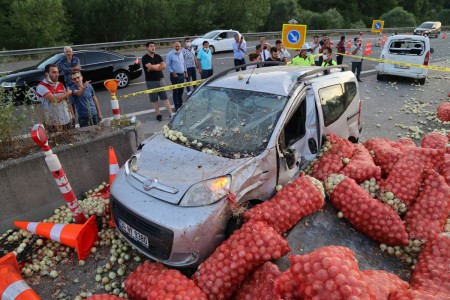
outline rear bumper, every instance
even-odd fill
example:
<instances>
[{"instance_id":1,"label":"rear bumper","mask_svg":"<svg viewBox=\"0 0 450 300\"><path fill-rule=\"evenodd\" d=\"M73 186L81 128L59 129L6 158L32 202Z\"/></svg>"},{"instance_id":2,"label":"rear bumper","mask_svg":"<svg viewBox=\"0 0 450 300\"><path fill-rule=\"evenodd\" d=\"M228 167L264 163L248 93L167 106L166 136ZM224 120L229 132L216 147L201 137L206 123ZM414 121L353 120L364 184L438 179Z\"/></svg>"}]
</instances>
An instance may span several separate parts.
<instances>
[{"instance_id":1,"label":"rear bumper","mask_svg":"<svg viewBox=\"0 0 450 300\"><path fill-rule=\"evenodd\" d=\"M390 64L385 66L385 64L381 63L376 67L376 71L378 75L390 75L409 78L416 79L422 79L427 77L428 71L427 69L420 69L416 68L404 69L396 68L392 65Z\"/></svg>"}]
</instances>

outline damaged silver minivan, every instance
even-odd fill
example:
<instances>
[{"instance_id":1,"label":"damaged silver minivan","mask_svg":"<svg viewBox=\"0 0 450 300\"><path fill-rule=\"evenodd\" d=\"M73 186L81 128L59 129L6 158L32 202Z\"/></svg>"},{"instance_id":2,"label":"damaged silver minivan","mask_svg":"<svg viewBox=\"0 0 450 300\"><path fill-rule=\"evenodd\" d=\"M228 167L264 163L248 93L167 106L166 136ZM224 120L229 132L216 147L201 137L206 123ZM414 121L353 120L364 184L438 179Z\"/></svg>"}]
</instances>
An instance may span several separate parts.
<instances>
[{"instance_id":1,"label":"damaged silver minivan","mask_svg":"<svg viewBox=\"0 0 450 300\"><path fill-rule=\"evenodd\" d=\"M234 68L212 77L203 83L184 104L165 129L144 141L133 156L122 167L111 188L111 207L118 230L127 240L148 257L174 267L195 267L213 252L239 220L233 216L233 206L243 207L269 199L273 196L277 185L285 185L298 176L300 171L319 153L325 134L331 133L354 142L358 140L361 129L361 104L355 75L342 66L320 67L273 66L237 72Z\"/></svg>"}]
</instances>

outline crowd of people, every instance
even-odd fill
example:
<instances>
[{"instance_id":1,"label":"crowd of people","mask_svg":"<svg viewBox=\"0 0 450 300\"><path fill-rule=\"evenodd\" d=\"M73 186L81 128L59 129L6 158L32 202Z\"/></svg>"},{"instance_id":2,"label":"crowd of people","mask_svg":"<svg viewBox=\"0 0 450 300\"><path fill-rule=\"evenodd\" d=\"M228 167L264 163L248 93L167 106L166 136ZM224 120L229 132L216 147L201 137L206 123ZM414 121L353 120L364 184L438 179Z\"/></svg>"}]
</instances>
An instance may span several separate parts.
<instances>
[{"instance_id":1,"label":"crowd of people","mask_svg":"<svg viewBox=\"0 0 450 300\"><path fill-rule=\"evenodd\" d=\"M42 102L45 118L45 124L48 131L52 132L76 127L75 116L78 116L79 127L97 125L103 118L94 89L89 81L83 81L79 59L73 55L73 48L66 46L64 50L64 56L55 64L50 64L45 67L45 76L43 81L38 84L37 95ZM312 42L303 44L301 48L296 50L296 55L291 58L291 54L286 49L281 40L276 40L275 46L270 45L264 36L260 37L254 52L247 54L249 49L243 36L235 33L233 44L233 57L236 71L271 66L271 62L289 63L295 66L323 66L342 65L345 51L345 36L342 36L336 46L337 51L336 60L333 59L333 47L326 33L319 42L319 36L314 36ZM202 80L211 77L213 72L212 52L209 48L209 43L205 40L196 54L193 48L191 39L186 37L183 44L175 42L172 49L167 55L165 61L156 51L156 46L154 42L146 42L146 53L141 60L144 71L147 88L152 89L165 86L163 70L167 70L172 85L197 80L197 70ZM174 109L170 105L166 91L149 94L149 98L156 114L156 120L162 121L162 116L159 105L159 99L167 110L170 119L179 110L183 103L183 87L172 90ZM362 81L360 78L363 54L360 37L355 37L354 42L350 50L352 70L355 74L358 81ZM186 86L186 96L190 96L197 86ZM60 71L64 75L65 85L58 81ZM247 66L246 57L251 64Z\"/></svg>"}]
</instances>

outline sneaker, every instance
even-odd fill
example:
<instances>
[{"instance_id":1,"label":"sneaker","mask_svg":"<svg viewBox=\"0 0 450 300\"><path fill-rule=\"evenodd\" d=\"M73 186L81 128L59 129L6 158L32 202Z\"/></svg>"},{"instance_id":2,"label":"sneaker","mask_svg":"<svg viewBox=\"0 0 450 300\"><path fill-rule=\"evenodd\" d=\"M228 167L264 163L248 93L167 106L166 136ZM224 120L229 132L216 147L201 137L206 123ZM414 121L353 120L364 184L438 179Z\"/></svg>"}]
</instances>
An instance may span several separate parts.
<instances>
[{"instance_id":1,"label":"sneaker","mask_svg":"<svg viewBox=\"0 0 450 300\"><path fill-rule=\"evenodd\" d=\"M364 82L362 80L359 79L356 81L360 82Z\"/></svg>"},{"instance_id":2,"label":"sneaker","mask_svg":"<svg viewBox=\"0 0 450 300\"><path fill-rule=\"evenodd\" d=\"M187 94L187 96L190 96L191 95L193 91L188 91Z\"/></svg>"},{"instance_id":3,"label":"sneaker","mask_svg":"<svg viewBox=\"0 0 450 300\"><path fill-rule=\"evenodd\" d=\"M162 114L161 116L160 114L156 116L156 118L158 121L162 121Z\"/></svg>"}]
</instances>

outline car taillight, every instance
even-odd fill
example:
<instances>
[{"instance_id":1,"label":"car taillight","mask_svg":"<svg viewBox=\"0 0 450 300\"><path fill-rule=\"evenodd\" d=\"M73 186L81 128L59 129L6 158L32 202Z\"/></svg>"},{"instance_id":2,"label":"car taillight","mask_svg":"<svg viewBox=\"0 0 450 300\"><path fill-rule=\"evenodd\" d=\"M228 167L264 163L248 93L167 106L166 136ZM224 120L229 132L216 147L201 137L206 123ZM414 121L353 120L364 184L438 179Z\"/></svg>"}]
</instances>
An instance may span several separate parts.
<instances>
[{"instance_id":1,"label":"car taillight","mask_svg":"<svg viewBox=\"0 0 450 300\"><path fill-rule=\"evenodd\" d=\"M359 109L358 122L358 126L360 129L361 125L361 121L362 107L362 102L360 99L359 104Z\"/></svg>"},{"instance_id":2,"label":"car taillight","mask_svg":"<svg viewBox=\"0 0 450 300\"><path fill-rule=\"evenodd\" d=\"M140 64L139 58L136 58L135 63L136 64Z\"/></svg>"},{"instance_id":3,"label":"car taillight","mask_svg":"<svg viewBox=\"0 0 450 300\"><path fill-rule=\"evenodd\" d=\"M429 64L430 56L430 52L428 51L425 56L424 63L425 66L428 66Z\"/></svg>"}]
</instances>

